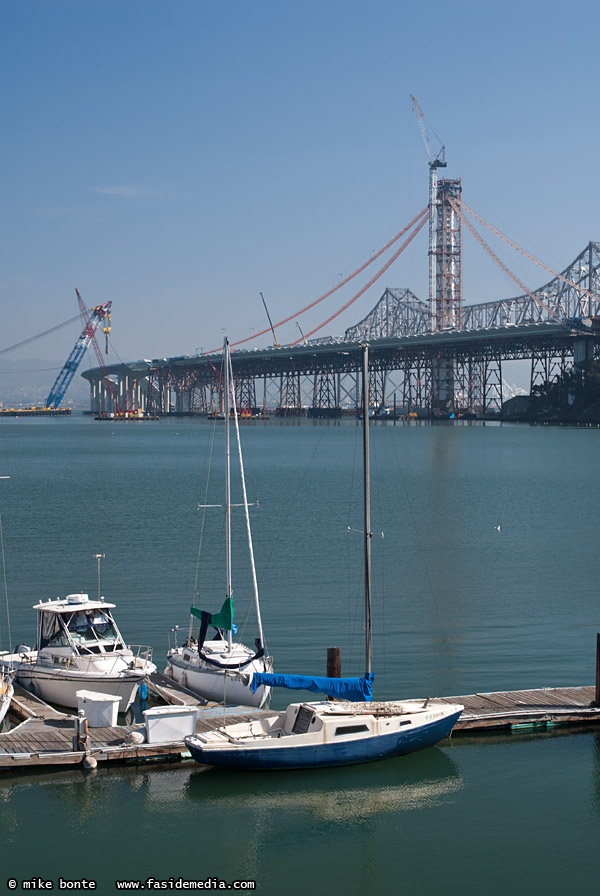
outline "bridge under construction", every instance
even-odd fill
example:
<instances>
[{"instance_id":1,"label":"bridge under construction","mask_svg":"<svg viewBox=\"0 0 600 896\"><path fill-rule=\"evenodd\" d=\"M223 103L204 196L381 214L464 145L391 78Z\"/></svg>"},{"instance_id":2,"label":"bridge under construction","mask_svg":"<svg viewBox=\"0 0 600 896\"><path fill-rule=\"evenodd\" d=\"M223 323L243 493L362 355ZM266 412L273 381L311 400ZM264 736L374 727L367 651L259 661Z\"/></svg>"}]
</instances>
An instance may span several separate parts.
<instances>
[{"instance_id":1,"label":"bridge under construction","mask_svg":"<svg viewBox=\"0 0 600 896\"><path fill-rule=\"evenodd\" d=\"M268 411L284 416L335 416L359 406L358 381L361 342L370 343L370 405L377 408L395 406L399 413L420 412L424 414L466 413L487 414L499 412L505 399L502 366L504 361L527 360L531 362L530 389L545 388L569 367L600 357L600 258L600 243L590 243L567 269L532 295L526 294L513 299L468 306L461 310L462 327L431 330L429 308L408 290L387 289L369 316L339 338L332 337L258 350L239 349L232 353L236 398L241 413L258 414ZM142 361L94 369L83 374L91 386L91 411L97 415L115 413L117 407L126 405L132 415L217 413L221 405L222 381L220 372L221 352L201 355Z\"/></svg>"},{"instance_id":2,"label":"bridge under construction","mask_svg":"<svg viewBox=\"0 0 600 896\"><path fill-rule=\"evenodd\" d=\"M446 167L444 146L434 156L422 112L413 96L413 103L429 159L429 201L425 208L368 260L319 298L273 325L266 329L231 344L236 403L242 414L261 414L335 416L359 407L360 344L370 342L370 405L378 409L393 405L399 413L434 415L469 413L486 415L500 412L505 400L502 364L512 360L530 361L530 392L547 390L567 370L600 357L600 243L590 242L567 268L558 273L515 244L463 202L461 180L440 178L440 170ZM90 381L90 410L98 416L141 416L218 413L222 405L221 350L194 355L105 366L98 352L101 366L82 375ZM429 301L423 302L408 289L386 289L371 313L339 337L313 337L365 293L389 268L425 225L429 224L428 253ZM463 225L520 290L514 298L479 304L462 304L462 231ZM313 309L384 256L388 259L354 295L322 323L289 345L279 346L275 329ZM482 237L479 225L546 271L546 283L531 292ZM271 331L274 345L266 349L239 348Z\"/></svg>"}]
</instances>

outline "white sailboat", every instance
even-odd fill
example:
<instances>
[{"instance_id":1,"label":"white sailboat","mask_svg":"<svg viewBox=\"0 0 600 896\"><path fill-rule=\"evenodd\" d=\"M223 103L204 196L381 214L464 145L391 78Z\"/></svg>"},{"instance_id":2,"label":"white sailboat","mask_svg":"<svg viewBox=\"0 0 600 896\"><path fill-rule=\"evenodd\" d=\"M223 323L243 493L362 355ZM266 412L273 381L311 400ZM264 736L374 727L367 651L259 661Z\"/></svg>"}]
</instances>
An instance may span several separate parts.
<instances>
[{"instance_id":1,"label":"white sailboat","mask_svg":"<svg viewBox=\"0 0 600 896\"><path fill-rule=\"evenodd\" d=\"M262 707L270 695L270 685L252 686L253 677L258 673L272 672L272 659L266 656L255 568L236 402L231 390L232 377L229 344L227 338L224 343L224 406L223 415L225 426L225 509L226 597L219 613L213 614L192 607L189 634L183 646L176 646L168 651L165 673L190 690L209 701ZM237 442L254 599L258 630L256 649L252 649L241 643L234 641L231 550L231 507L230 416L234 420ZM194 637L193 624L200 621L200 631ZM215 635L208 640L209 627L215 631Z\"/></svg>"},{"instance_id":2,"label":"white sailboat","mask_svg":"<svg viewBox=\"0 0 600 896\"><path fill-rule=\"evenodd\" d=\"M12 654L0 653L0 664L5 668L15 668L17 682L47 702L70 708L78 708L77 690L85 690L120 698L119 711L124 713L134 700L139 686L156 668L151 660L152 652L150 647L132 648L126 644L117 627L111 611L116 606L101 599L91 601L86 593L68 595L65 599L50 600L34 605L37 615L37 642L34 650L24 647L16 648Z\"/></svg>"},{"instance_id":3,"label":"white sailboat","mask_svg":"<svg viewBox=\"0 0 600 896\"><path fill-rule=\"evenodd\" d=\"M255 686L261 683L321 691L337 697L347 694L357 695L350 700L321 701L290 704L285 711L257 720L221 727L209 733L190 736L184 740L193 758L201 764L234 768L271 770L324 767L360 763L404 754L433 745L449 734L464 708L460 705L446 705L428 700L412 700L385 702L370 702L372 677L370 510L368 382L368 348L363 347L362 381L363 385L365 608L365 677L360 679L313 678L309 676L256 675Z\"/></svg>"}]
</instances>

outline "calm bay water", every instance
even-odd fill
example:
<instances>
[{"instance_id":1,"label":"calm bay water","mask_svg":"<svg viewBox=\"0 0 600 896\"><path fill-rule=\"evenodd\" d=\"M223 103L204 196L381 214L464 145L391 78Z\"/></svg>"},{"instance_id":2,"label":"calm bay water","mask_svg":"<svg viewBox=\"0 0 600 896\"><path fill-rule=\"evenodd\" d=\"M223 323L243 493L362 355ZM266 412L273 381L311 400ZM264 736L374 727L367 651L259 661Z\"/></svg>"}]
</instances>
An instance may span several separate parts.
<instances>
[{"instance_id":1,"label":"calm bay water","mask_svg":"<svg viewBox=\"0 0 600 896\"><path fill-rule=\"evenodd\" d=\"M113 893L120 878L257 880L258 892L303 894L310 890L352 894L462 892L521 893L537 887L550 894L597 892L596 852L600 825L600 732L458 738L432 750L374 765L317 772L243 775L201 770L196 766L126 768L0 776L1 885L9 878L93 878L102 893ZM373 426L373 529L385 536L373 539L376 691L379 698L461 694L502 689L594 683L597 616L598 430L485 425L393 426ZM79 417L69 420L1 421L0 442L0 495L13 645L34 640L34 602L82 590L97 594L95 553L103 553L101 592L117 605L117 619L127 641L153 646L155 661L162 668L170 628L186 629L194 585L203 514L196 505L221 501L223 432L202 420L110 425ZM270 422L245 425L242 432L249 499L261 502L251 513L265 631L278 671L324 673L326 647L342 646L344 674L362 673L362 564L361 529L360 432L355 423ZM200 578L202 607L217 610L224 594L221 511L212 509L204 517ZM242 533L235 546L234 597L238 624L243 628L248 592ZM210 491L205 492L211 441L216 445ZM245 640L256 635L250 618ZM6 624L2 615L2 640L7 647Z\"/></svg>"}]
</instances>

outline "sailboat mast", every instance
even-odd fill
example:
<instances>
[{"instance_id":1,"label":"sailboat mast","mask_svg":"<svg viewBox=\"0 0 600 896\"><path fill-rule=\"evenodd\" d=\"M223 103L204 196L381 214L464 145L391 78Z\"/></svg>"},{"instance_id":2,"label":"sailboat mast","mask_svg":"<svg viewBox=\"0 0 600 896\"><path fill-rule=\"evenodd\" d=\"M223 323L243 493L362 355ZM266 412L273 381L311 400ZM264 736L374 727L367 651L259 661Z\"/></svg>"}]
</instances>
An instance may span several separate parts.
<instances>
[{"instance_id":1,"label":"sailboat mast","mask_svg":"<svg viewBox=\"0 0 600 896\"><path fill-rule=\"evenodd\" d=\"M370 502L370 463L369 440L369 391L368 344L362 344L362 380L363 402L363 472L364 494L364 555L365 591L365 675L370 675L372 671L372 623L371 600L371 535Z\"/></svg>"},{"instance_id":2,"label":"sailboat mast","mask_svg":"<svg viewBox=\"0 0 600 896\"><path fill-rule=\"evenodd\" d=\"M254 602L261 646L266 647L264 637L259 601L259 597L254 555L248 503L243 460L242 449L239 428L239 422L236 405L234 401L233 406L233 416L235 425L243 500L249 554L253 589Z\"/></svg>"},{"instance_id":3,"label":"sailboat mast","mask_svg":"<svg viewBox=\"0 0 600 896\"><path fill-rule=\"evenodd\" d=\"M225 451L226 485L225 511L226 517L226 598L231 598L232 591L231 574L231 492L230 469L230 438L229 417L230 405L229 352L229 344L226 336L224 343L224 402L225 424ZM227 634L228 648L232 649L232 631L228 630Z\"/></svg>"}]
</instances>

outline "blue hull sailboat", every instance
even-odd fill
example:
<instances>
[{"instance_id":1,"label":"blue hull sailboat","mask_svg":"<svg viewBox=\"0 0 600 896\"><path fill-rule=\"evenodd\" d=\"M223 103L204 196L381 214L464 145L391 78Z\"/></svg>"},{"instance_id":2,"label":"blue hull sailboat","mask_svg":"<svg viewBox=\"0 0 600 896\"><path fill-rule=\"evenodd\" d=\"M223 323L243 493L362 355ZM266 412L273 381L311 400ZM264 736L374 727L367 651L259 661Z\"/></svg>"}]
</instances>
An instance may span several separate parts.
<instances>
[{"instance_id":1,"label":"blue hull sailboat","mask_svg":"<svg viewBox=\"0 0 600 896\"><path fill-rule=\"evenodd\" d=\"M365 601L365 675L361 678L342 679L262 673L253 675L251 687L280 686L322 692L333 698L327 701L292 703L282 712L256 720L234 724L184 739L192 756L198 763L232 768L267 770L313 768L362 763L410 753L436 744L450 733L464 708L460 705L424 700L372 702L371 562L369 428L368 399L368 347L364 344L362 361L364 501Z\"/></svg>"},{"instance_id":2,"label":"blue hull sailboat","mask_svg":"<svg viewBox=\"0 0 600 896\"><path fill-rule=\"evenodd\" d=\"M398 756L433 746L449 734L462 711L462 707L414 701L376 704L350 704L331 702L320 702L288 705L286 711L264 720L225 726L212 732L185 738L192 757L201 764L251 770L274 770L327 767L362 763Z\"/></svg>"}]
</instances>

